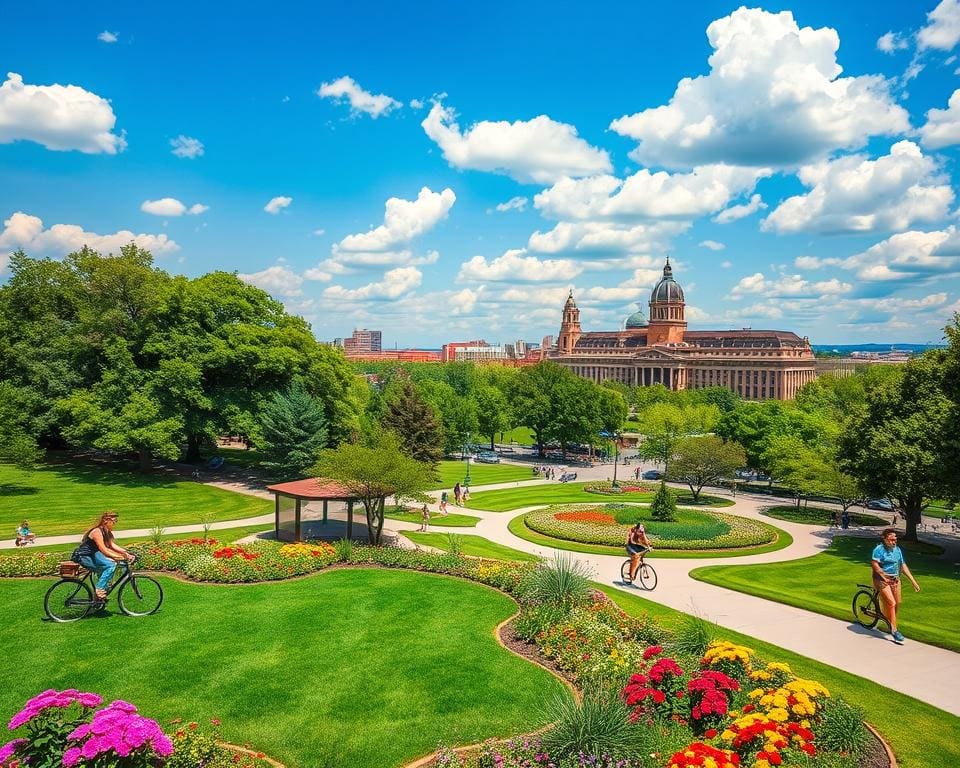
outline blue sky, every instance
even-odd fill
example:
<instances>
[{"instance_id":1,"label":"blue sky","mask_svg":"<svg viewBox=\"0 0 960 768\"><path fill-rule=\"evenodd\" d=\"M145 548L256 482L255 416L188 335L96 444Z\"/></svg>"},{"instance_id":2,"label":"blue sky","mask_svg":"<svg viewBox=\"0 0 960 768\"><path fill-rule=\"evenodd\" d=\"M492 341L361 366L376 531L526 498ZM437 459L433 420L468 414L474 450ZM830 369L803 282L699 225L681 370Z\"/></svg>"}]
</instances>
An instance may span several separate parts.
<instances>
[{"instance_id":1,"label":"blue sky","mask_svg":"<svg viewBox=\"0 0 960 768\"><path fill-rule=\"evenodd\" d=\"M960 142L960 1L840 3L833 1L742 6L724 2L667 3L354 3L349 7L235 3L228 13L194 4L1 4L5 44L0 58L0 281L12 250L56 258L86 243L106 253L135 238L164 269L193 276L215 269L235 271L308 319L321 340L348 335L354 327L382 328L386 346L437 346L449 340L532 341L557 331L565 292L575 290L585 330L613 329L647 297L668 253L686 293L690 327L791 329L819 344L868 341L935 342L960 302L957 153Z\"/></svg>"}]
</instances>

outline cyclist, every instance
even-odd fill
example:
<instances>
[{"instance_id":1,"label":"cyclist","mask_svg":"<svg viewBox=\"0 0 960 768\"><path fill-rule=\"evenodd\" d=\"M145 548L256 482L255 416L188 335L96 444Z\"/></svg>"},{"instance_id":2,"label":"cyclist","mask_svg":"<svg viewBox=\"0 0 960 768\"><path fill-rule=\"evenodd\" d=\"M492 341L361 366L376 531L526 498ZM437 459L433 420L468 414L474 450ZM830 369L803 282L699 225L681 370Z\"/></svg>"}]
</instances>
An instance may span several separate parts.
<instances>
[{"instance_id":1,"label":"cyclist","mask_svg":"<svg viewBox=\"0 0 960 768\"><path fill-rule=\"evenodd\" d=\"M84 534L80 546L75 550L73 559L87 569L98 574L95 591L98 600L106 600L107 589L119 562L132 562L136 556L117 544L112 532L118 519L117 512L107 511L101 515L98 525L90 529Z\"/></svg>"},{"instance_id":2,"label":"cyclist","mask_svg":"<svg viewBox=\"0 0 960 768\"><path fill-rule=\"evenodd\" d=\"M626 543L626 549L631 558L630 573L630 579L632 583L635 580L637 571L645 553L652 550L653 548L646 534L645 529L641 522L637 521L633 527L629 531Z\"/></svg>"},{"instance_id":3,"label":"cyclist","mask_svg":"<svg viewBox=\"0 0 960 768\"><path fill-rule=\"evenodd\" d=\"M920 592L919 585L904 561L903 554L897 543L897 534L895 528L886 528L882 533L882 543L877 545L873 550L871 563L874 588L879 592L880 600L891 629L894 642L903 645L904 637L897 627L897 612L901 599L901 589L900 576L901 572L909 578L915 591Z\"/></svg>"}]
</instances>

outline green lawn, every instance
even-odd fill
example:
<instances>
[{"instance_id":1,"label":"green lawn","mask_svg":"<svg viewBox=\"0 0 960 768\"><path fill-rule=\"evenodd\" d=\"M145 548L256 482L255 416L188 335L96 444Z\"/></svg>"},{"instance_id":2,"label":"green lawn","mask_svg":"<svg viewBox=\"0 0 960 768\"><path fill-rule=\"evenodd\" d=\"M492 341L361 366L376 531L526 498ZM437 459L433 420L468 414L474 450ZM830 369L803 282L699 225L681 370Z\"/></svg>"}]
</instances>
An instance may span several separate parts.
<instances>
[{"instance_id":1,"label":"green lawn","mask_svg":"<svg viewBox=\"0 0 960 768\"><path fill-rule=\"evenodd\" d=\"M212 455L219 455L223 457L227 466L240 467L257 467L263 458L263 454L257 450L249 450L241 448L229 448L219 447L214 451Z\"/></svg>"},{"instance_id":2,"label":"green lawn","mask_svg":"<svg viewBox=\"0 0 960 768\"><path fill-rule=\"evenodd\" d=\"M0 463L0 532L7 530L12 538L16 526L24 519L30 520L32 531L39 536L79 533L94 525L104 510L111 509L119 513L118 529L145 528L199 523L203 512L213 521L243 519L273 512L273 502L211 487L193 481L156 474L142 474L124 469L72 463L46 464L34 469L26 470Z\"/></svg>"},{"instance_id":3,"label":"green lawn","mask_svg":"<svg viewBox=\"0 0 960 768\"><path fill-rule=\"evenodd\" d=\"M231 543L250 535L266 531L274 531L274 525L266 526L262 525L257 525L224 529L211 529L209 536L219 542ZM74 545L30 545L25 548L0 550L0 557L23 553L28 554L36 552L51 552L60 551L69 556L74 547ZM161 539L166 540L187 539L202 536L202 532L171 534L165 533L161 535ZM144 536L120 536L116 538L126 545L147 540Z\"/></svg>"},{"instance_id":4,"label":"green lawn","mask_svg":"<svg viewBox=\"0 0 960 768\"><path fill-rule=\"evenodd\" d=\"M803 559L774 564L715 566L696 569L690 575L703 581L813 611L840 619L852 621L851 602L858 583L870 584L870 556L877 540L836 537L828 551ZM917 595L907 581L903 586L904 601L898 623L907 638L933 644L960 652L960 590L958 586L960 567L934 556L908 552L904 557L921 586L922 592Z\"/></svg>"},{"instance_id":5,"label":"green lawn","mask_svg":"<svg viewBox=\"0 0 960 768\"><path fill-rule=\"evenodd\" d=\"M716 639L727 639L754 649L766 659L785 662L800 676L820 681L834 695L840 694L849 702L864 709L868 721L880 730L894 749L901 768L925 768L932 765L953 766L960 765L960 718L873 682L744 634L716 626L715 633ZM646 599L605 585L593 585L609 595L629 614L647 613L668 625L679 626L684 614Z\"/></svg>"},{"instance_id":6,"label":"green lawn","mask_svg":"<svg viewBox=\"0 0 960 768\"><path fill-rule=\"evenodd\" d=\"M535 444L535 437L533 431L526 427L521 426L505 432L496 435L498 442L506 444L515 442L519 445L529 446Z\"/></svg>"},{"instance_id":7,"label":"green lawn","mask_svg":"<svg viewBox=\"0 0 960 768\"><path fill-rule=\"evenodd\" d=\"M830 526L834 510L815 506L799 507L795 505L772 506L763 512L764 515L777 519L796 523L823 526ZM884 519L875 515L860 513L851 513L850 518L851 524L859 526L885 526L889 524L889 518Z\"/></svg>"},{"instance_id":8,"label":"green lawn","mask_svg":"<svg viewBox=\"0 0 960 768\"><path fill-rule=\"evenodd\" d=\"M534 555L496 543L477 535L464 534L459 536L461 542L463 554L470 556L491 559L536 562L539 558ZM447 551L451 548L447 533L433 533L409 532L403 531L403 535L415 543Z\"/></svg>"},{"instance_id":9,"label":"green lawn","mask_svg":"<svg viewBox=\"0 0 960 768\"><path fill-rule=\"evenodd\" d=\"M432 511L429 525L443 527L475 527L481 518L469 515L454 513L450 513L443 515ZM396 513L386 513L385 517L389 519L404 521L419 524L422 520L422 516L420 512L412 511L414 512Z\"/></svg>"},{"instance_id":10,"label":"green lawn","mask_svg":"<svg viewBox=\"0 0 960 768\"><path fill-rule=\"evenodd\" d=\"M470 487L498 483L537 479L532 471L532 467L508 464L485 464L471 461L470 466ZM450 494L450 502L453 502L452 491L453 487L457 482L464 483L466 471L466 466L463 461L449 460L442 460L439 465L438 469L440 480L436 488L440 490L447 490Z\"/></svg>"},{"instance_id":11,"label":"green lawn","mask_svg":"<svg viewBox=\"0 0 960 768\"><path fill-rule=\"evenodd\" d=\"M177 717L199 721L221 718L224 740L250 744L290 766L379 768L397 766L435 749L439 742L461 745L538 728L542 702L567 689L549 673L503 649L494 639L493 628L517 609L511 598L483 586L448 577L385 569L344 569L288 582L238 586L198 585L162 577L166 598L158 615L136 619L113 613L62 626L41 621L43 595L50 580L13 580L0 582L0 647L19 653L0 672L0 711L5 722L40 690L75 687L137 704L143 714L165 723Z\"/></svg>"},{"instance_id":12,"label":"green lawn","mask_svg":"<svg viewBox=\"0 0 960 768\"><path fill-rule=\"evenodd\" d=\"M653 499L655 492L627 492L619 494L606 494L588 493L583 490L585 482L573 482L536 485L477 492L471 494L467 508L501 512L528 506L567 503L592 503L599 504L621 502L642 502L649 503ZM703 506L731 506L734 502L727 499L702 495ZM690 496L681 492L674 491L680 503L690 504Z\"/></svg>"},{"instance_id":13,"label":"green lawn","mask_svg":"<svg viewBox=\"0 0 960 768\"><path fill-rule=\"evenodd\" d=\"M625 548L576 542L552 537L530 529L525 523L525 515L519 515L508 522L508 530L516 536L532 543L557 549L588 554L617 555L625 555ZM776 551L790 546L793 542L792 536L787 532L777 528L778 539L762 546L738 549L702 550L693 551L671 550L654 550L649 557L656 558L679 559L721 558L744 556Z\"/></svg>"}]
</instances>

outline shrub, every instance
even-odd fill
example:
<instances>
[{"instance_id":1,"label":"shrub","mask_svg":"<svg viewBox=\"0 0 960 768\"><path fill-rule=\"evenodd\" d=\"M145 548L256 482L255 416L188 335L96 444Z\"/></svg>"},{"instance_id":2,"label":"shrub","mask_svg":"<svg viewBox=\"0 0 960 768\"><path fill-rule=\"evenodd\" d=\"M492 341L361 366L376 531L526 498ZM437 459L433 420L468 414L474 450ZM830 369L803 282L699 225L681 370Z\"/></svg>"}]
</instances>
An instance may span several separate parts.
<instances>
[{"instance_id":1,"label":"shrub","mask_svg":"<svg viewBox=\"0 0 960 768\"><path fill-rule=\"evenodd\" d=\"M525 596L528 601L536 603L546 602L573 605L585 602L589 592L590 571L582 562L566 554L557 553L551 561L540 563L531 573L525 585Z\"/></svg>"},{"instance_id":2,"label":"shrub","mask_svg":"<svg viewBox=\"0 0 960 768\"><path fill-rule=\"evenodd\" d=\"M714 639L716 626L699 616L689 614L684 616L681 625L668 644L671 650L677 654L694 656L699 658L703 656Z\"/></svg>"},{"instance_id":3,"label":"shrub","mask_svg":"<svg viewBox=\"0 0 960 768\"><path fill-rule=\"evenodd\" d=\"M346 538L335 541L333 546L336 556L338 562L346 562L350 560L353 550L353 540Z\"/></svg>"},{"instance_id":4,"label":"shrub","mask_svg":"<svg viewBox=\"0 0 960 768\"><path fill-rule=\"evenodd\" d=\"M533 641L537 636L564 621L569 615L568 606L549 603L524 606L513 623L514 630L519 637L529 642Z\"/></svg>"},{"instance_id":5,"label":"shrub","mask_svg":"<svg viewBox=\"0 0 960 768\"><path fill-rule=\"evenodd\" d=\"M447 533L447 550L450 555L457 557L461 557L463 553L463 539L460 535L452 533Z\"/></svg>"},{"instance_id":6,"label":"shrub","mask_svg":"<svg viewBox=\"0 0 960 768\"><path fill-rule=\"evenodd\" d=\"M654 519L667 522L675 520L676 514L676 502L674 497L667 488L665 482L661 482L660 486L651 504L651 514Z\"/></svg>"},{"instance_id":7,"label":"shrub","mask_svg":"<svg viewBox=\"0 0 960 768\"><path fill-rule=\"evenodd\" d=\"M850 705L841 697L825 699L822 703L821 718L817 730L817 744L819 748L853 756L855 758L861 757L865 752L870 736L863 722L864 716L863 711Z\"/></svg>"},{"instance_id":8,"label":"shrub","mask_svg":"<svg viewBox=\"0 0 960 768\"><path fill-rule=\"evenodd\" d=\"M636 753L643 740L642 729L631 721L629 709L620 697L603 691L586 691L581 701L577 702L566 696L557 696L548 707L547 716L554 725L543 735L543 745L548 754L556 759L583 753L590 755L608 755L612 757L627 757Z\"/></svg>"}]
</instances>

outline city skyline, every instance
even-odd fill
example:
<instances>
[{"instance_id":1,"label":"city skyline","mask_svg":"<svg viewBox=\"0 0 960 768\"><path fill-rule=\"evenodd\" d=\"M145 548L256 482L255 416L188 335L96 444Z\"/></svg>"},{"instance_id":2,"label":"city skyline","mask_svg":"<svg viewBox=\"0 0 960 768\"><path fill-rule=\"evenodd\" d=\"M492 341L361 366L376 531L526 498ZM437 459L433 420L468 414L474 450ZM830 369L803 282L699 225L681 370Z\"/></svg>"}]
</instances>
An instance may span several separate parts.
<instances>
[{"instance_id":1,"label":"city skyline","mask_svg":"<svg viewBox=\"0 0 960 768\"><path fill-rule=\"evenodd\" d=\"M957 148L960 144L960 0L916 3L841 4L822 2L767 3L758 9L721 2L671 8L609 3L587 7L496 3L477 10L426 4L402 9L373 3L319 10L280 2L266 15L255 5L239 3L229 16L177 3L155 10L114 3L58 9L54 24L44 6L5 6L7 35L0 99L0 283L9 277L9 254L20 247L32 256L60 257L86 243L107 254L132 239L153 252L158 267L191 276L218 269L236 272L309 320L318 339L348 338L354 328L384 329L384 347L439 348L449 340L536 341L556 333L564 298L573 289L585 329L616 328L648 298L667 254L683 279L689 327L792 330L817 345L860 343L939 343L942 328L960 307Z\"/></svg>"}]
</instances>

